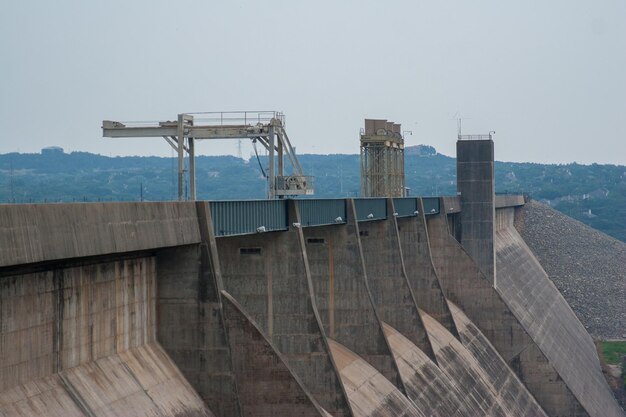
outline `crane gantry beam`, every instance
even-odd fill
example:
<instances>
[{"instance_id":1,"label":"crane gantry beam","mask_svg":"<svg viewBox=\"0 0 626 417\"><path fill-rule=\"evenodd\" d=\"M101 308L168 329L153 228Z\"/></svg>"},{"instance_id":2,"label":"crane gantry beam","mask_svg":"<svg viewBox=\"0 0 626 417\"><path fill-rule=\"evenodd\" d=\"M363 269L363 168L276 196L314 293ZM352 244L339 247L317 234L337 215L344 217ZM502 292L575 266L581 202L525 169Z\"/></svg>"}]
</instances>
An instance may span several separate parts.
<instances>
[{"instance_id":1,"label":"crane gantry beam","mask_svg":"<svg viewBox=\"0 0 626 417\"><path fill-rule=\"evenodd\" d=\"M313 195L312 178L304 174L285 130L284 115L279 112L219 112L215 113L180 113L175 121L167 121L151 123L103 121L102 128L104 137L115 138L138 138L157 137L164 138L177 153L178 157L178 199L184 201L184 164L185 152L189 157L189 169L190 199L196 200L195 169L195 140L226 139L249 139L259 141L268 151L269 166L268 181L268 198L280 198L290 195ZM286 154L293 171L292 175L285 176L284 158ZM195 120L194 115L202 115Z\"/></svg>"}]
</instances>

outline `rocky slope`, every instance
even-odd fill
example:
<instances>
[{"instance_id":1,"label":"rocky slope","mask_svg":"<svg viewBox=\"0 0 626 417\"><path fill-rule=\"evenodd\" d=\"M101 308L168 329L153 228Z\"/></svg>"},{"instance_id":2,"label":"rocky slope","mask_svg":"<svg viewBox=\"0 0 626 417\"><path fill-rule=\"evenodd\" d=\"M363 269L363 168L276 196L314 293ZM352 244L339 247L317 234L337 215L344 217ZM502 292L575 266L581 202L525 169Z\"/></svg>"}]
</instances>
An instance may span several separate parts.
<instances>
[{"instance_id":1,"label":"rocky slope","mask_svg":"<svg viewBox=\"0 0 626 417\"><path fill-rule=\"evenodd\" d=\"M587 226L547 206L531 200L517 212L515 222L516 227L549 276L568 302L582 323L594 338L603 339L626 339L626 244Z\"/></svg>"}]
</instances>

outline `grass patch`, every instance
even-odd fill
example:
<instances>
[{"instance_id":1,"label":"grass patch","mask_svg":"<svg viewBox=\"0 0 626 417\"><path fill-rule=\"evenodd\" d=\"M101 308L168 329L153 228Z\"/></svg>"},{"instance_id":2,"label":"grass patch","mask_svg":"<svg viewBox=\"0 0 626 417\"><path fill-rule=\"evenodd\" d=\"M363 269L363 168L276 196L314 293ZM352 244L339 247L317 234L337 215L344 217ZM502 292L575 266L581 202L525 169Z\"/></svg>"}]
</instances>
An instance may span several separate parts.
<instances>
[{"instance_id":1,"label":"grass patch","mask_svg":"<svg viewBox=\"0 0 626 417\"><path fill-rule=\"evenodd\" d=\"M602 351L605 361L609 364L620 365L622 360L622 356L626 356L626 341L602 341L600 343Z\"/></svg>"}]
</instances>

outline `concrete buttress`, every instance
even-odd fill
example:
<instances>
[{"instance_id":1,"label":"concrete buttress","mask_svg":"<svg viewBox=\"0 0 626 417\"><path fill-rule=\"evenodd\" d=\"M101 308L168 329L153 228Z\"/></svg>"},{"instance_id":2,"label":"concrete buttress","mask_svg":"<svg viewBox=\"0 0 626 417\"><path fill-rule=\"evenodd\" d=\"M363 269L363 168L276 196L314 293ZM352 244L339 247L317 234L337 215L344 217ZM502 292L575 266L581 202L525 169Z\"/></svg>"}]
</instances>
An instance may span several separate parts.
<instances>
[{"instance_id":1,"label":"concrete buttress","mask_svg":"<svg viewBox=\"0 0 626 417\"><path fill-rule=\"evenodd\" d=\"M223 304L223 311L233 358L233 367L239 389L239 397L243 417L303 416L301 417L316 416L329 417L330 415L318 405L286 363L274 346L242 308L225 290L222 294Z\"/></svg>"},{"instance_id":2,"label":"concrete buttress","mask_svg":"<svg viewBox=\"0 0 626 417\"><path fill-rule=\"evenodd\" d=\"M418 311L414 294L408 283L397 228L397 218L389 215L386 220L359 222L359 238L362 248L367 280L377 313L382 321L388 323L410 340L434 361L434 356ZM387 213L394 213L393 200L387 199Z\"/></svg>"},{"instance_id":3,"label":"concrete buttress","mask_svg":"<svg viewBox=\"0 0 626 417\"><path fill-rule=\"evenodd\" d=\"M369 363L404 393L404 387L373 303L373 299L368 286L363 254L359 238L359 231L353 200L347 200L347 224L308 228L304 228L304 236L306 240L306 248L315 294L316 304L327 335L359 356Z\"/></svg>"},{"instance_id":4,"label":"concrete buttress","mask_svg":"<svg viewBox=\"0 0 626 417\"><path fill-rule=\"evenodd\" d=\"M489 372L488 364L482 362L457 339L435 320L424 313L423 319L432 342L433 348L437 357L440 368L453 380L458 384L467 386L470 391L470 397L477 402L481 410L481 415L490 416L516 416L520 417L533 416L545 416L545 414L527 392L507 388L502 386L502 381ZM526 401L522 401L521 406L510 398L517 398L518 395L522 395Z\"/></svg>"},{"instance_id":5,"label":"concrete buttress","mask_svg":"<svg viewBox=\"0 0 626 417\"><path fill-rule=\"evenodd\" d=\"M413 217L396 218L400 243L407 279L414 295L418 307L436 319L453 334L457 335L452 318L432 262L430 246L423 203L422 198L417 199L418 214Z\"/></svg>"},{"instance_id":6,"label":"concrete buttress","mask_svg":"<svg viewBox=\"0 0 626 417\"><path fill-rule=\"evenodd\" d=\"M196 202L201 244L162 249L157 253L157 277L158 289L157 305L159 316L158 327L158 337L159 341L203 399L218 416L240 416L237 389L231 367L231 358L222 316L220 294L222 287L220 270L215 249L215 243L208 205L204 202Z\"/></svg>"},{"instance_id":7,"label":"concrete buttress","mask_svg":"<svg viewBox=\"0 0 626 417\"><path fill-rule=\"evenodd\" d=\"M446 298L461 308L470 320L478 327L522 381L549 416L587 416L586 412L550 363L509 309L492 285L492 281L483 274L470 256L449 232L445 213L429 217L427 223L433 262ZM442 199L443 213L447 211L446 202Z\"/></svg>"},{"instance_id":8,"label":"concrete buttress","mask_svg":"<svg viewBox=\"0 0 626 417\"><path fill-rule=\"evenodd\" d=\"M467 183L461 195L432 200L331 200L15 205L0 205L0 416L132 416L223 417L298 415L349 417L400 416L475 416L626 417L615 402L601 372L593 342L513 226L516 209L525 203L521 196L481 200L489 185ZM482 270L490 260L467 252L491 245L495 247L494 277ZM489 167L467 165L464 179L490 171ZM487 225L484 207L495 208L495 224ZM478 206L469 196L477 186ZM494 227L496 241L488 242Z\"/></svg>"},{"instance_id":9,"label":"concrete buttress","mask_svg":"<svg viewBox=\"0 0 626 417\"><path fill-rule=\"evenodd\" d=\"M317 311L301 228L292 225L300 223L297 205L289 201L288 213L290 227L288 231L263 233L243 236L222 237L217 240L217 245L225 290L242 306L280 353L293 371L299 377L306 388L329 413L335 416L351 416L350 407L335 364L331 355L325 333Z\"/></svg>"}]
</instances>

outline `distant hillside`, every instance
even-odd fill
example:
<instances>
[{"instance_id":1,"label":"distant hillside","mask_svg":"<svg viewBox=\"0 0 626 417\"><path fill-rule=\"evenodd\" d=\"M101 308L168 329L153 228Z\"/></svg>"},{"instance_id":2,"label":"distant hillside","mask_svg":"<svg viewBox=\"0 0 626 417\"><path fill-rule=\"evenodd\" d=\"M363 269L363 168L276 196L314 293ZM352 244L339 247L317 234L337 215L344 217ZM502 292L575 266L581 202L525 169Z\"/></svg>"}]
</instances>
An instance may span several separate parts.
<instances>
[{"instance_id":1,"label":"distant hillside","mask_svg":"<svg viewBox=\"0 0 626 417\"><path fill-rule=\"evenodd\" d=\"M0 202L107 201L134 201L142 199L155 201L175 199L177 194L176 162L173 158L150 157L108 157L82 152L65 153L51 152L44 154L0 154ZM626 242L626 167L611 165L554 165L496 162L496 192L526 193L558 210L616 238ZM208 157L197 157L197 192L200 199L224 199L265 198L265 181L256 158L246 161L230 156ZM405 159L406 185L411 188L411 195L448 195L456 193L456 167L454 158L439 154L431 147L421 145L409 148ZM359 155L315 155L309 154L298 157L305 171L315 177L316 197L354 197L359 195ZM261 163L266 170L266 158L261 158Z\"/></svg>"},{"instance_id":2,"label":"distant hillside","mask_svg":"<svg viewBox=\"0 0 626 417\"><path fill-rule=\"evenodd\" d=\"M435 148L431 146L425 145L417 145L413 146L407 146L404 150L406 155L429 156L436 155L437 153Z\"/></svg>"}]
</instances>

